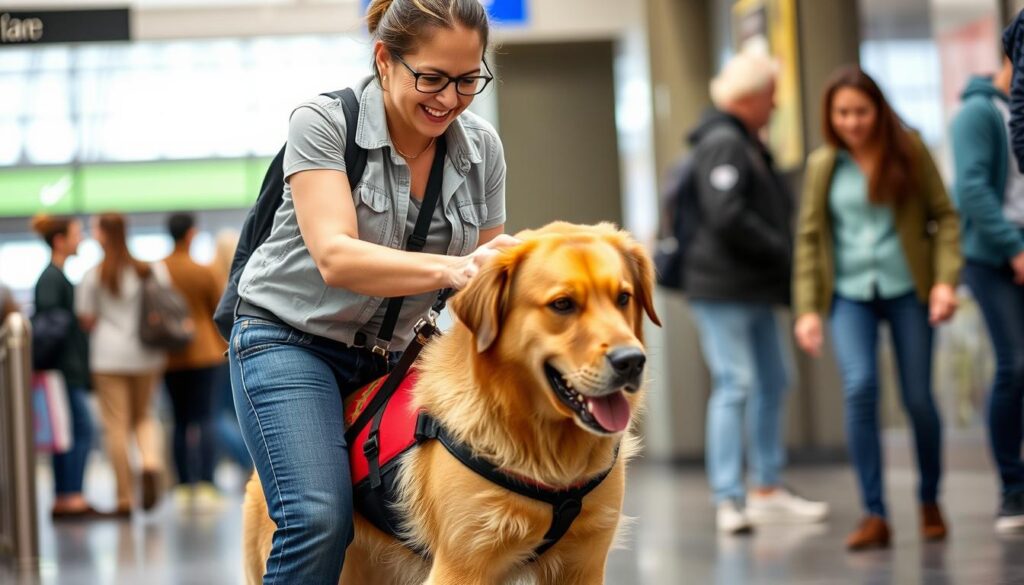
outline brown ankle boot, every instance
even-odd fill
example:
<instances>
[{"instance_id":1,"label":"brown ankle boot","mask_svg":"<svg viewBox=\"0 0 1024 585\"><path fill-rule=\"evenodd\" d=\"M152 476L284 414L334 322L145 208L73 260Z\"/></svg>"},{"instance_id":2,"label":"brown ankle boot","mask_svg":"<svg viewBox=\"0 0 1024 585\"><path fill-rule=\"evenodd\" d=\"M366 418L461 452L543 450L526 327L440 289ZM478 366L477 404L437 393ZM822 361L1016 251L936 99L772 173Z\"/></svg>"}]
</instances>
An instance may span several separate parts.
<instances>
[{"instance_id":1,"label":"brown ankle boot","mask_svg":"<svg viewBox=\"0 0 1024 585\"><path fill-rule=\"evenodd\" d=\"M937 503L929 503L921 505L921 529L922 537L927 541L942 541L947 537L948 530L943 518L941 511Z\"/></svg>"},{"instance_id":2,"label":"brown ankle boot","mask_svg":"<svg viewBox=\"0 0 1024 585\"><path fill-rule=\"evenodd\" d=\"M888 548L890 543L890 532L887 522L880 516L871 515L864 518L856 530L848 535L846 542L847 549L851 551L858 551L877 548Z\"/></svg>"}]
</instances>

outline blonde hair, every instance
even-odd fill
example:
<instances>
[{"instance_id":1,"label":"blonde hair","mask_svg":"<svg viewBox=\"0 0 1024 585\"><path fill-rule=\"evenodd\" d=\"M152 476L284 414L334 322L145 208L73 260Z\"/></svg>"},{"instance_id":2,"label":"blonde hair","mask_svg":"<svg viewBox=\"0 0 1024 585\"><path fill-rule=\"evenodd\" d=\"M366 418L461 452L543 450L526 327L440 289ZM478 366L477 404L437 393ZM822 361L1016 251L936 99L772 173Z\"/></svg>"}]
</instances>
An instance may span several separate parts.
<instances>
[{"instance_id":1,"label":"blonde hair","mask_svg":"<svg viewBox=\"0 0 1024 585\"><path fill-rule=\"evenodd\" d=\"M751 39L726 64L710 84L710 93L713 104L720 109L743 98L764 90L777 79L779 72L779 62L769 54L765 41L758 39Z\"/></svg>"}]
</instances>

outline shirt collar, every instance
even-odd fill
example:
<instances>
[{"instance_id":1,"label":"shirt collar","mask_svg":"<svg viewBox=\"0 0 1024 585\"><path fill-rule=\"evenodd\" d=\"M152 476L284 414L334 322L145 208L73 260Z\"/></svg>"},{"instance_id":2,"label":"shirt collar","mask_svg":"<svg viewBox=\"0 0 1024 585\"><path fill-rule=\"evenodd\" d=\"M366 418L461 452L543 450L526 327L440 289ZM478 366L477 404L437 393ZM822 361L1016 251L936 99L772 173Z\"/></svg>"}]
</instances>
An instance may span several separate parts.
<instances>
[{"instance_id":1,"label":"shirt collar","mask_svg":"<svg viewBox=\"0 0 1024 585\"><path fill-rule=\"evenodd\" d=\"M388 131L383 99L383 92L376 80L371 80L362 91L360 98L360 111L357 123L356 144L367 150L388 147L395 150ZM466 175L472 164L478 164L483 161L478 149L469 138L460 116L453 121L445 133L448 145L448 157L461 174Z\"/></svg>"}]
</instances>

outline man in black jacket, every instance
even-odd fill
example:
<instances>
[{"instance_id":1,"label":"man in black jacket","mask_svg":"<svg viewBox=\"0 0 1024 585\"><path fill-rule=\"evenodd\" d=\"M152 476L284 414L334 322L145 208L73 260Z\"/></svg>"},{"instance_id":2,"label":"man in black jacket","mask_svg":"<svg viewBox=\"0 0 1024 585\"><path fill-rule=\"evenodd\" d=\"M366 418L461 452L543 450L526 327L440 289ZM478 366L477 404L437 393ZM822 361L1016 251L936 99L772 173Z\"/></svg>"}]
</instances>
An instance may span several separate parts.
<instances>
[{"instance_id":1,"label":"man in black jacket","mask_svg":"<svg viewBox=\"0 0 1024 585\"><path fill-rule=\"evenodd\" d=\"M792 200L758 134L768 123L773 110L777 64L763 51L751 46L734 57L710 84L714 107L691 134L699 222L686 254L685 277L690 304L700 332L702 349L713 377L713 391L708 405L706 463L717 507L717 528L725 534L749 533L755 523L821 522L828 513L827 504L801 499L782 487L780 475L784 462L783 409L788 381L786 345L776 322L775 307L789 304L792 245ZM748 496L743 477L743 436L748 436L747 461L753 487Z\"/></svg>"}]
</instances>

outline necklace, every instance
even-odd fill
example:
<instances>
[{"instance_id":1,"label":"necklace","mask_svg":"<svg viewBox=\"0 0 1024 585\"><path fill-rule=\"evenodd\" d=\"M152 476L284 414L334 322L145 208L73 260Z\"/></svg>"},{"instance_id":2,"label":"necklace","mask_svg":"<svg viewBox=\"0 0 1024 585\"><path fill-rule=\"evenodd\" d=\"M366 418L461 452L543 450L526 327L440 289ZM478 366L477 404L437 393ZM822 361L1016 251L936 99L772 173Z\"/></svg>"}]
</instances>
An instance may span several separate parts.
<instances>
[{"instance_id":1,"label":"necklace","mask_svg":"<svg viewBox=\"0 0 1024 585\"><path fill-rule=\"evenodd\" d=\"M403 152L398 148L397 144L393 142L394 150L404 158L411 160L416 159L424 153L435 143L436 137L432 137L424 149L415 155L409 155Z\"/></svg>"}]
</instances>

